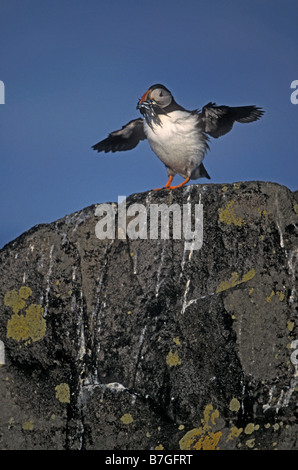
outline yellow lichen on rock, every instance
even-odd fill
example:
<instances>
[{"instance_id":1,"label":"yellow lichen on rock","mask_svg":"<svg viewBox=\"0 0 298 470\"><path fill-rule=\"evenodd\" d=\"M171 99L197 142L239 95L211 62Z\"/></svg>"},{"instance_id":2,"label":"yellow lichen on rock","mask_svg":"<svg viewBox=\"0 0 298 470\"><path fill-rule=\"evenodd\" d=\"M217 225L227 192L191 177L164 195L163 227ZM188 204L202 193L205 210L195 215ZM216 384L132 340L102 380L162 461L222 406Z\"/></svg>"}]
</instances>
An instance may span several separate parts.
<instances>
[{"instance_id":1,"label":"yellow lichen on rock","mask_svg":"<svg viewBox=\"0 0 298 470\"><path fill-rule=\"evenodd\" d=\"M32 294L32 290L28 287L26 286L22 286L19 290L19 291L13 289L13 290L7 292L4 297L4 305L7 306L11 307L14 313L17 314L20 310L24 308L26 304L25 300Z\"/></svg>"},{"instance_id":2,"label":"yellow lichen on rock","mask_svg":"<svg viewBox=\"0 0 298 470\"><path fill-rule=\"evenodd\" d=\"M251 439L250 439L246 441L246 445L250 448L253 448L255 444L255 439L253 438Z\"/></svg>"},{"instance_id":3,"label":"yellow lichen on rock","mask_svg":"<svg viewBox=\"0 0 298 470\"><path fill-rule=\"evenodd\" d=\"M7 338L11 338L17 341L25 341L29 339L29 328L25 318L23 315L13 314L7 325Z\"/></svg>"},{"instance_id":4,"label":"yellow lichen on rock","mask_svg":"<svg viewBox=\"0 0 298 470\"><path fill-rule=\"evenodd\" d=\"M210 404L206 406L204 412L204 418L201 420L205 430L211 428L211 425L209 423L211 420L212 425L215 425L215 421L219 416L219 412L216 408L212 413L213 408L214 407Z\"/></svg>"},{"instance_id":5,"label":"yellow lichen on rock","mask_svg":"<svg viewBox=\"0 0 298 470\"><path fill-rule=\"evenodd\" d=\"M235 426L233 427L231 427L230 432L227 438L227 442L231 440L235 437L235 438L239 437L239 435L243 432L243 428L239 428Z\"/></svg>"},{"instance_id":6,"label":"yellow lichen on rock","mask_svg":"<svg viewBox=\"0 0 298 470\"><path fill-rule=\"evenodd\" d=\"M26 310L26 315L25 317L29 332L29 336L33 341L37 341L41 339L45 335L46 329L46 322L43 316L43 309L41 305L31 304Z\"/></svg>"},{"instance_id":7,"label":"yellow lichen on rock","mask_svg":"<svg viewBox=\"0 0 298 470\"><path fill-rule=\"evenodd\" d=\"M240 284L247 282L252 279L255 275L256 274L254 269L252 269L243 275L241 279L239 279L239 276L237 272L232 273L232 274L231 278L227 281L222 281L215 291L218 293L234 287Z\"/></svg>"},{"instance_id":8,"label":"yellow lichen on rock","mask_svg":"<svg viewBox=\"0 0 298 470\"><path fill-rule=\"evenodd\" d=\"M186 433L179 442L180 450L218 450L218 444L223 433L219 431L215 433L213 432L203 432L202 428L194 428Z\"/></svg>"},{"instance_id":9,"label":"yellow lichen on rock","mask_svg":"<svg viewBox=\"0 0 298 470\"><path fill-rule=\"evenodd\" d=\"M233 398L230 402L229 407L230 410L236 412L240 409L240 403L238 399L237 398Z\"/></svg>"},{"instance_id":10,"label":"yellow lichen on rock","mask_svg":"<svg viewBox=\"0 0 298 470\"><path fill-rule=\"evenodd\" d=\"M7 324L7 337L13 339L17 341L26 341L31 339L34 342L39 340L44 337L46 330L46 322L43 316L43 309L41 305L31 304L26 310L26 315L13 314Z\"/></svg>"},{"instance_id":11,"label":"yellow lichen on rock","mask_svg":"<svg viewBox=\"0 0 298 470\"><path fill-rule=\"evenodd\" d=\"M25 431L33 431L34 427L34 422L31 418L31 420L25 421L22 426L22 429Z\"/></svg>"},{"instance_id":12,"label":"yellow lichen on rock","mask_svg":"<svg viewBox=\"0 0 298 470\"><path fill-rule=\"evenodd\" d=\"M22 286L19 290L19 295L22 299L26 299L25 300L32 295L32 291L30 287L26 286Z\"/></svg>"},{"instance_id":13,"label":"yellow lichen on rock","mask_svg":"<svg viewBox=\"0 0 298 470\"><path fill-rule=\"evenodd\" d=\"M70 403L70 392L69 385L66 383L61 383L55 387L56 394L56 398L62 403Z\"/></svg>"},{"instance_id":14,"label":"yellow lichen on rock","mask_svg":"<svg viewBox=\"0 0 298 470\"><path fill-rule=\"evenodd\" d=\"M123 423L127 425L132 423L133 422L133 418L131 414L129 413L124 414L121 418L120 418Z\"/></svg>"},{"instance_id":15,"label":"yellow lichen on rock","mask_svg":"<svg viewBox=\"0 0 298 470\"><path fill-rule=\"evenodd\" d=\"M235 201L232 200L226 207L225 209L221 208L218 209L219 217L220 221L229 225L234 224L232 225L238 226L242 226L243 223L245 223L241 217L237 216L236 216L234 208Z\"/></svg>"},{"instance_id":16,"label":"yellow lichen on rock","mask_svg":"<svg viewBox=\"0 0 298 470\"><path fill-rule=\"evenodd\" d=\"M32 290L27 286L22 286L19 291L15 290L8 291L5 295L4 300L4 305L13 309L13 314L7 324L7 337L19 341L26 341L31 340L34 342L39 340L44 337L46 330L46 322L43 316L43 308L41 305L31 304L25 309L25 315L18 312L26 307L26 301L32 294Z\"/></svg>"},{"instance_id":17,"label":"yellow lichen on rock","mask_svg":"<svg viewBox=\"0 0 298 470\"><path fill-rule=\"evenodd\" d=\"M266 297L266 301L269 303L271 303L272 298L276 295L281 303L284 300L285 296L283 292L281 291L276 291L276 292L272 290L271 294L270 295Z\"/></svg>"},{"instance_id":18,"label":"yellow lichen on rock","mask_svg":"<svg viewBox=\"0 0 298 470\"><path fill-rule=\"evenodd\" d=\"M213 406L210 404L205 407L204 414L204 418L200 421L202 421L202 427L192 429L185 434L179 442L180 450L218 450L218 444L222 436L222 431L213 432L211 427L216 424L216 420L219 416L219 412L217 409L213 411Z\"/></svg>"},{"instance_id":19,"label":"yellow lichen on rock","mask_svg":"<svg viewBox=\"0 0 298 470\"><path fill-rule=\"evenodd\" d=\"M245 428L244 430L245 434L252 434L254 432L255 428L254 424L252 423L248 423Z\"/></svg>"},{"instance_id":20,"label":"yellow lichen on rock","mask_svg":"<svg viewBox=\"0 0 298 470\"><path fill-rule=\"evenodd\" d=\"M170 367L177 366L181 364L181 362L179 358L178 353L177 351L174 352L173 353L171 349L166 357L166 361L169 366Z\"/></svg>"}]
</instances>

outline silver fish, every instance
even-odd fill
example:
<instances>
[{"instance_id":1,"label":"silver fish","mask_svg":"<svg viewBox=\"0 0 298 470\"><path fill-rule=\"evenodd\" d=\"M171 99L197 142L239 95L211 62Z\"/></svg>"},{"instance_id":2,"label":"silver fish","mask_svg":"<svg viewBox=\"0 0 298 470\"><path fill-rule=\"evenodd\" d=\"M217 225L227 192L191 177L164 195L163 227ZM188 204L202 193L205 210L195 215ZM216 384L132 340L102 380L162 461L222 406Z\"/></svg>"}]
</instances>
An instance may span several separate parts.
<instances>
[{"instance_id":1,"label":"silver fish","mask_svg":"<svg viewBox=\"0 0 298 470\"><path fill-rule=\"evenodd\" d=\"M152 122L155 122L153 123L161 126L162 124L157 112L157 108L160 109L156 102L152 100L147 100L140 103L140 99L137 104L137 108L141 113L144 117L147 123L151 128L152 130Z\"/></svg>"}]
</instances>

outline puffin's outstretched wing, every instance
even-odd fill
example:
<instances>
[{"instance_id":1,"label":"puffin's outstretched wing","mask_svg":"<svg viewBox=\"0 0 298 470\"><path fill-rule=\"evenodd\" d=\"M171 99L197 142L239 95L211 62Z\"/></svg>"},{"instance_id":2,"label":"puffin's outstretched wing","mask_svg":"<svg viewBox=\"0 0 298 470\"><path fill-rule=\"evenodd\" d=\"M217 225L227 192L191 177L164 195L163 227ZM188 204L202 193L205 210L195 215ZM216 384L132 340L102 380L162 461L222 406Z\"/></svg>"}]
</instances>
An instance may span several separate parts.
<instances>
[{"instance_id":1,"label":"puffin's outstretched wing","mask_svg":"<svg viewBox=\"0 0 298 470\"><path fill-rule=\"evenodd\" d=\"M198 113L199 117L199 124L202 130L211 136L217 138L229 132L232 128L235 122L248 123L255 121L261 118L264 112L261 108L254 106L231 107L223 105L224 106L218 106L214 103L210 102L202 108L202 112Z\"/></svg>"},{"instance_id":2,"label":"puffin's outstretched wing","mask_svg":"<svg viewBox=\"0 0 298 470\"><path fill-rule=\"evenodd\" d=\"M113 132L105 139L92 146L93 149L98 151L111 152L131 150L137 146L140 140L146 139L146 135L144 131L142 118L137 118L139 119L132 120L128 123L122 127L122 129Z\"/></svg>"}]
</instances>

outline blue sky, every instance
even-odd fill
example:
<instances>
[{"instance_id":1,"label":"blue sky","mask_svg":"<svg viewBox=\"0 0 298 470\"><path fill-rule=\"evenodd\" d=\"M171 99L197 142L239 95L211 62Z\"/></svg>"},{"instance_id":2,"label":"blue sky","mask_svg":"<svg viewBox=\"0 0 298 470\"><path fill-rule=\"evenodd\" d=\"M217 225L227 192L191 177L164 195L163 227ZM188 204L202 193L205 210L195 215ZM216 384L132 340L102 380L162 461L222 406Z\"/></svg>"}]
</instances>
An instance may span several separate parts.
<instances>
[{"instance_id":1,"label":"blue sky","mask_svg":"<svg viewBox=\"0 0 298 470\"><path fill-rule=\"evenodd\" d=\"M97 154L90 147L138 115L136 102L153 83L163 83L171 90L177 102L189 109L199 108L211 101L232 106L256 104L267 110L264 118L257 123L235 126L231 133L211 142L211 150L203 161L214 183L230 183L239 181L258 180L277 182L294 190L298 189L297 145L298 141L298 106L291 103L291 82L298 79L297 53L298 49L298 0L292 0L0 0L0 79L5 83L5 104L0 105L0 126L1 216L0 247L36 224L51 222L94 203L117 201L119 195L125 196L163 186L167 180L165 167L151 151L147 142L141 142L133 151L111 154ZM175 177L175 184L183 180ZM208 183L204 178L198 183Z\"/></svg>"}]
</instances>

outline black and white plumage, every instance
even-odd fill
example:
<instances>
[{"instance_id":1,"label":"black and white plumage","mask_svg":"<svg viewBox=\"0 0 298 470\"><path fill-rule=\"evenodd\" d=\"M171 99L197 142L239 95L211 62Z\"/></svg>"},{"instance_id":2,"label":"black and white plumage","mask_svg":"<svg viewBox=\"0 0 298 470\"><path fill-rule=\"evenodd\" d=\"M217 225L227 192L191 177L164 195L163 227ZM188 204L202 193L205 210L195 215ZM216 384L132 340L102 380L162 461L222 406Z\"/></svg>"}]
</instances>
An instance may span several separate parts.
<instances>
[{"instance_id":1,"label":"black and white plumage","mask_svg":"<svg viewBox=\"0 0 298 470\"><path fill-rule=\"evenodd\" d=\"M95 145L92 148L97 151L112 152L130 150L136 147L140 140L146 139L146 136L144 132L144 126L143 119L139 118L138 119L132 120L128 123L122 127L122 129L110 133L108 137Z\"/></svg>"},{"instance_id":2,"label":"black and white plumage","mask_svg":"<svg viewBox=\"0 0 298 470\"><path fill-rule=\"evenodd\" d=\"M151 148L166 167L169 179L164 188L173 189L183 186L191 179L197 179L203 177L210 178L202 162L208 149L209 136L217 138L229 132L232 128L235 122L244 123L249 123L260 119L264 112L261 108L254 106L243 106L239 107L219 106L210 102L200 110L189 111L177 104L170 91L164 86L159 83L149 88L138 102L137 106L143 117L131 121L120 129L109 134L107 138L94 145L92 148L97 151L112 152L134 149L141 140L147 139ZM177 173L185 179L179 186L171 186L173 178Z\"/></svg>"}]
</instances>

